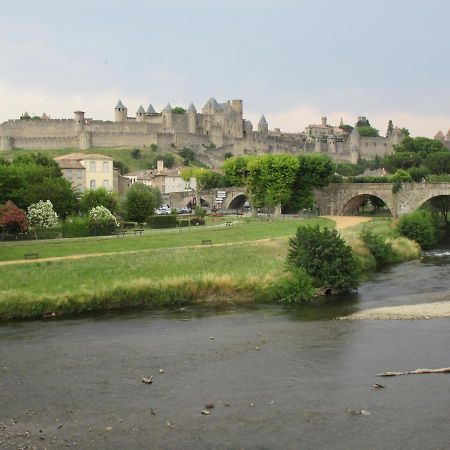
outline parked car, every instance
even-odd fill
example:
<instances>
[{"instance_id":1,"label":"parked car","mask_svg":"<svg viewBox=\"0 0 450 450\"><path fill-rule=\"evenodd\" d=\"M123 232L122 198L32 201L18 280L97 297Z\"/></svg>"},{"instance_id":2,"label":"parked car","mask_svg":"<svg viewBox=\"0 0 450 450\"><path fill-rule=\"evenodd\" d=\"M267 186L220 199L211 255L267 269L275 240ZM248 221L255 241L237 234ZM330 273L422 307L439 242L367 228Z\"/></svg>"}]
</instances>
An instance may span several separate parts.
<instances>
[{"instance_id":1,"label":"parked car","mask_svg":"<svg viewBox=\"0 0 450 450\"><path fill-rule=\"evenodd\" d=\"M187 207L183 208L179 208L177 212L177 214L190 214L192 213L192 209Z\"/></svg>"}]
</instances>

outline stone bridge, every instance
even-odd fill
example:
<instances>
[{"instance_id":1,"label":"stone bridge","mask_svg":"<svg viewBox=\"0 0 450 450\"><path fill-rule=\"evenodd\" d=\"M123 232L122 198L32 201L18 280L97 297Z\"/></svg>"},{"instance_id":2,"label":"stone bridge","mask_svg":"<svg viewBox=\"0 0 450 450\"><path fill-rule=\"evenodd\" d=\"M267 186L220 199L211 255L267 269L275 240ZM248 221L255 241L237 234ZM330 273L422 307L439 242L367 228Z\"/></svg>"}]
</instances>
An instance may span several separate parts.
<instances>
[{"instance_id":1,"label":"stone bridge","mask_svg":"<svg viewBox=\"0 0 450 450\"><path fill-rule=\"evenodd\" d=\"M248 197L247 194L247 189L244 187L228 187L226 188L220 188L202 191L197 192L197 196L193 191L188 191L175 193L163 194L163 201L168 203L170 206L178 208L195 206L195 202L194 198L197 197L196 201L200 201L201 205L219 210L232 210L241 209Z\"/></svg>"},{"instance_id":2,"label":"stone bridge","mask_svg":"<svg viewBox=\"0 0 450 450\"><path fill-rule=\"evenodd\" d=\"M348 215L356 212L363 202L373 195L385 202L394 218L409 213L417 209L432 198L440 196L450 196L450 183L403 183L400 191L394 194L392 190L393 183L340 183L330 185L323 189L315 191L317 205L321 215ZM228 187L197 192L197 197L200 201L201 205L223 211L241 209L248 197L246 187ZM195 195L193 191L188 191L177 193L163 194L164 201L174 207L178 208L194 206Z\"/></svg>"},{"instance_id":3,"label":"stone bridge","mask_svg":"<svg viewBox=\"0 0 450 450\"><path fill-rule=\"evenodd\" d=\"M377 197L385 203L391 212L394 218L412 212L420 207L429 200L435 197L444 196L450 196L450 183L407 183L403 182L400 191L394 194L392 190L393 183L348 183L332 184L321 190L316 191L316 202L319 208L321 215L348 215L357 210L361 204L371 196Z\"/></svg>"}]
</instances>

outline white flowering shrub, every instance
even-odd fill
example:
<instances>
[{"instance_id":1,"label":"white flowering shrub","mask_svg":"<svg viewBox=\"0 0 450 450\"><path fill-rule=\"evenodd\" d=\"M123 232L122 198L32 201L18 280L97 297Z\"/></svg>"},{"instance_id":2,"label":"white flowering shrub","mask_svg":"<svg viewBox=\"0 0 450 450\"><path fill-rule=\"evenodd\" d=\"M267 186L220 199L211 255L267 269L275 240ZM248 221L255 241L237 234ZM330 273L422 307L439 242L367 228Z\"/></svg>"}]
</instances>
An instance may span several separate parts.
<instances>
[{"instance_id":1,"label":"white flowering shrub","mask_svg":"<svg viewBox=\"0 0 450 450\"><path fill-rule=\"evenodd\" d=\"M39 229L46 229L55 228L58 224L58 217L56 212L54 211L53 206L50 200L44 201L41 200L38 202L30 205L27 210L27 216L30 228L34 230Z\"/></svg>"},{"instance_id":2,"label":"white flowering shrub","mask_svg":"<svg viewBox=\"0 0 450 450\"><path fill-rule=\"evenodd\" d=\"M91 233L97 235L104 235L109 234L115 230L118 226L118 223L115 217L106 207L102 206L98 206L91 209L89 213L89 225Z\"/></svg>"}]
</instances>

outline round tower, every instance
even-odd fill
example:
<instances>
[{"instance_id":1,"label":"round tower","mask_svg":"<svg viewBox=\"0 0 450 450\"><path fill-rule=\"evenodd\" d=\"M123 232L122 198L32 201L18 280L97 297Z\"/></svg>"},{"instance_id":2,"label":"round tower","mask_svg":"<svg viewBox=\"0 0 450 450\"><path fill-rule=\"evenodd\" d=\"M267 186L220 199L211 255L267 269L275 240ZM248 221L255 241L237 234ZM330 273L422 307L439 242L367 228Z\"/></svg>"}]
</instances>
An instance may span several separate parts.
<instances>
[{"instance_id":1,"label":"round tower","mask_svg":"<svg viewBox=\"0 0 450 450\"><path fill-rule=\"evenodd\" d=\"M114 115L116 123L117 122L126 122L127 120L127 109L123 104L120 99L119 99L114 111Z\"/></svg>"},{"instance_id":2,"label":"round tower","mask_svg":"<svg viewBox=\"0 0 450 450\"><path fill-rule=\"evenodd\" d=\"M81 132L84 128L85 122L85 112L81 111L75 111L74 114L75 129L77 132Z\"/></svg>"},{"instance_id":3,"label":"round tower","mask_svg":"<svg viewBox=\"0 0 450 450\"><path fill-rule=\"evenodd\" d=\"M173 127L173 112L170 103L168 103L164 109L163 108L162 113L165 125L165 130L170 131Z\"/></svg>"},{"instance_id":4,"label":"round tower","mask_svg":"<svg viewBox=\"0 0 450 450\"><path fill-rule=\"evenodd\" d=\"M196 134L197 130L197 111L193 103L191 103L188 108L187 110L189 125L189 133Z\"/></svg>"}]
</instances>

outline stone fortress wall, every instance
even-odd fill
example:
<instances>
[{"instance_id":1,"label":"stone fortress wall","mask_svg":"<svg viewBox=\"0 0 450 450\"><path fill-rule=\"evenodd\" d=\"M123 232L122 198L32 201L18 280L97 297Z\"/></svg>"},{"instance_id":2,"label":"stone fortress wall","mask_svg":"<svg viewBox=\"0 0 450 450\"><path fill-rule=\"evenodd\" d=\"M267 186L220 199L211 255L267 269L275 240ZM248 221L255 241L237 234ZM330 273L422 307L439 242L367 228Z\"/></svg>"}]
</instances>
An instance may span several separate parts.
<instances>
[{"instance_id":1,"label":"stone fortress wall","mask_svg":"<svg viewBox=\"0 0 450 450\"><path fill-rule=\"evenodd\" d=\"M0 150L10 150L15 148L32 149L78 148L84 150L94 147L126 147L131 146L142 147L154 144L163 150L175 147L179 148L186 147L192 148L200 160L215 167L222 163L225 152L235 155L269 153L326 153L334 160L340 162L356 162L359 158L372 159L377 155L381 156L392 153L394 144L399 143L403 136L396 130L390 136L373 138L361 137L355 129L351 135L346 135L340 130L327 124L326 118L322 118L322 125L310 125L305 132L293 133L283 133L279 129L269 130L266 118L262 116L255 131L251 122L243 118L243 100L233 100L219 104L214 98L210 98L199 114L191 102L186 111L180 112L168 105L158 114L150 104L146 111L141 105L134 117L129 117L127 109L120 100L114 109L114 121L93 120L85 117L84 111L75 111L73 119L50 119L44 115L41 120L32 119L10 120L0 124Z\"/></svg>"}]
</instances>

